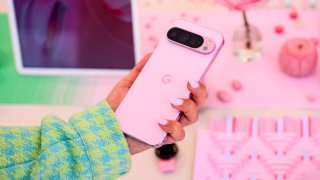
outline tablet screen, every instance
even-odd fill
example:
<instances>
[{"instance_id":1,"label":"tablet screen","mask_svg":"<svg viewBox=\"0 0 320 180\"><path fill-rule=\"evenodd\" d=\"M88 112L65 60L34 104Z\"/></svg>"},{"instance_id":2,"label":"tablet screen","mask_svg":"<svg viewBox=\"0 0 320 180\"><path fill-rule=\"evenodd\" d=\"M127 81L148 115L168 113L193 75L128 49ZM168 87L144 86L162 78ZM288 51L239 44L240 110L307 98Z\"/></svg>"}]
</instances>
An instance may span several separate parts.
<instances>
[{"instance_id":1,"label":"tablet screen","mask_svg":"<svg viewBox=\"0 0 320 180\"><path fill-rule=\"evenodd\" d=\"M130 0L39 0L14 0L14 10L16 21L23 68L53 68L76 69L129 69L133 67L135 63L134 56L133 26L132 22L131 5Z\"/></svg>"}]
</instances>

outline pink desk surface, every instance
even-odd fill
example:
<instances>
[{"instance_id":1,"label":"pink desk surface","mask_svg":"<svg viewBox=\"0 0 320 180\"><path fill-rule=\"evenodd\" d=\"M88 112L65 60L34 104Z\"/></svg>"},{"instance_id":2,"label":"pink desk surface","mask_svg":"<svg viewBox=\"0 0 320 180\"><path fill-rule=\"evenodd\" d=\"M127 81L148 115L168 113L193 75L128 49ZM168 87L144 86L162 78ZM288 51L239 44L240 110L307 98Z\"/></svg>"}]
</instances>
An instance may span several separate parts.
<instances>
[{"instance_id":1,"label":"pink desk surface","mask_svg":"<svg viewBox=\"0 0 320 180\"><path fill-rule=\"evenodd\" d=\"M269 180L273 179L278 180L318 180L320 177L320 126L319 119L309 117L298 119L289 118L269 119L260 119L256 118L240 120L232 117L224 120L212 120L210 130L199 130L197 137L197 141L193 180L215 180L222 179L227 180L231 179L252 180Z\"/></svg>"},{"instance_id":2,"label":"pink desk surface","mask_svg":"<svg viewBox=\"0 0 320 180\"><path fill-rule=\"evenodd\" d=\"M278 56L280 48L285 41L290 38L295 37L315 38L320 39L320 13L316 11L299 12L299 17L302 21L304 25L298 28L290 18L288 11L262 10L264 11L249 12L249 18L250 22L259 28L263 34L263 57L259 60L249 63L242 63L233 56L232 51L232 34L236 27L242 24L242 21L240 12L214 12L168 13L157 13L147 12L140 14L141 34L143 54L153 50L159 39L166 31L167 26L175 19L185 19L218 30L224 34L226 42L225 46L208 73L205 82L207 85L210 96L208 105L212 107L260 108L266 108L279 109L283 108L296 109L320 109L320 67L318 66L315 73L311 76L304 78L297 79L288 77L281 72L278 66ZM232 101L228 103L222 103L218 101L215 94L220 90L226 90L232 95ZM244 88L239 92L233 91L230 84L232 80L238 80L242 82ZM285 32L281 35L274 33L274 27L279 24L285 28ZM311 102L306 99L311 95L317 99Z\"/></svg>"}]
</instances>

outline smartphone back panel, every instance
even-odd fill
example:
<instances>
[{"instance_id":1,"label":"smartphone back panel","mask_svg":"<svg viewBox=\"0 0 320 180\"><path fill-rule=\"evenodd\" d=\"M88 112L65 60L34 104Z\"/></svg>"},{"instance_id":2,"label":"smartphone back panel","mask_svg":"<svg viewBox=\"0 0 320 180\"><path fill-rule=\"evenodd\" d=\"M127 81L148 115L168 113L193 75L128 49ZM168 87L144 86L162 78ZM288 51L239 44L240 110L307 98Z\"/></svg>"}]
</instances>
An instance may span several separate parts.
<instances>
[{"instance_id":1,"label":"smartphone back panel","mask_svg":"<svg viewBox=\"0 0 320 180\"><path fill-rule=\"evenodd\" d=\"M150 145L154 145L161 144L167 134L159 127L158 121L161 119L176 120L179 116L179 112L172 107L170 101L175 98L189 98L190 94L187 88L187 84L189 80L193 80L200 81L205 74L223 45L224 41L223 36L219 33L204 27L193 24L189 22L178 20L169 28L176 27L201 35L211 38L215 44L215 49L211 52L207 54L200 53L170 41L166 36L162 38L157 47L123 100L116 111L116 116L123 131L128 135L136 138Z\"/></svg>"}]
</instances>

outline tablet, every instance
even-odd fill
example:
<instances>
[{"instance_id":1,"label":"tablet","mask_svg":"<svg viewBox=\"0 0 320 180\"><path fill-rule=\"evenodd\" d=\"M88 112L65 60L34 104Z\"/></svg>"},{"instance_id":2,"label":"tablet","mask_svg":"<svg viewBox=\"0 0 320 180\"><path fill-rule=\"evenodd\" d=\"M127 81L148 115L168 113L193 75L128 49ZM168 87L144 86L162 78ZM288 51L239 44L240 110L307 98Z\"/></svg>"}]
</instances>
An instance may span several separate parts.
<instances>
[{"instance_id":1,"label":"tablet","mask_svg":"<svg viewBox=\"0 0 320 180\"><path fill-rule=\"evenodd\" d=\"M20 74L41 75L117 75L123 74L132 69L139 57L137 10L137 1L123 0L49 0L8 0L9 10L9 19L15 59L17 70Z\"/></svg>"}]
</instances>

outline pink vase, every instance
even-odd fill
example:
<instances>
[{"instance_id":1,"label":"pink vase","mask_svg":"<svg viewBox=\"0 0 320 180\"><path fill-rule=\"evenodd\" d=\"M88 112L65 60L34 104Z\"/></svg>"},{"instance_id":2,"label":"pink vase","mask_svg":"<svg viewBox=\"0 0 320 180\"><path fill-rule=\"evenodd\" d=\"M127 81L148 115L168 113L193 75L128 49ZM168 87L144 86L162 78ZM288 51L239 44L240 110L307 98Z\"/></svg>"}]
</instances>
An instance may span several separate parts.
<instances>
[{"instance_id":1,"label":"pink vase","mask_svg":"<svg viewBox=\"0 0 320 180\"><path fill-rule=\"evenodd\" d=\"M287 74L294 77L300 77L309 75L313 73L317 65L317 50L314 41L313 41L309 39L299 38L295 38L287 41L282 48L280 53L279 62L282 71Z\"/></svg>"}]
</instances>

